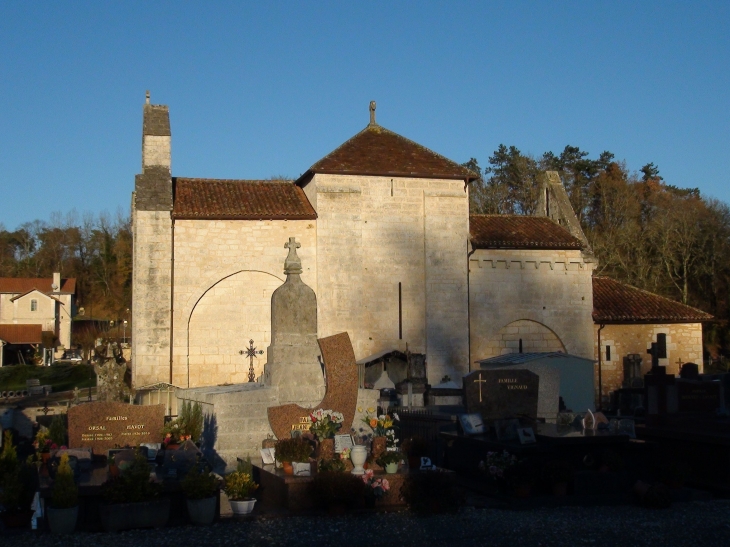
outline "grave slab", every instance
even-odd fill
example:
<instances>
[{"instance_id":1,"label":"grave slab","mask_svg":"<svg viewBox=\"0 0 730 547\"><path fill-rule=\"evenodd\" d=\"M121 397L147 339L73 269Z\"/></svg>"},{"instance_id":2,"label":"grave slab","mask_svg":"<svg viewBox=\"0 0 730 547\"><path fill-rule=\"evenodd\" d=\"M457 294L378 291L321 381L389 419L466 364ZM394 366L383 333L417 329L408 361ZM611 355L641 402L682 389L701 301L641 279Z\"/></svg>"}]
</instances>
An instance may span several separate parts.
<instances>
[{"instance_id":1,"label":"grave slab","mask_svg":"<svg viewBox=\"0 0 730 547\"><path fill-rule=\"evenodd\" d=\"M96 454L105 453L109 448L128 446L136 446L142 443L161 443L165 409L163 405L132 405L114 402L94 402L74 406L68 410L69 448L91 447Z\"/></svg>"}]
</instances>

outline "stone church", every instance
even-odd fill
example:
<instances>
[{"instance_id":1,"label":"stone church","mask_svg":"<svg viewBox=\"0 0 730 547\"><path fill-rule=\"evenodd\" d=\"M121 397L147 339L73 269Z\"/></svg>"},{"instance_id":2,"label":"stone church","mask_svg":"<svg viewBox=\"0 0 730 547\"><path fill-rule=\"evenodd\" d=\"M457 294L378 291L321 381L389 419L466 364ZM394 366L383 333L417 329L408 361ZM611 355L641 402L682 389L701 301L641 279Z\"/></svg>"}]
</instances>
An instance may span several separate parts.
<instances>
[{"instance_id":1,"label":"stone church","mask_svg":"<svg viewBox=\"0 0 730 547\"><path fill-rule=\"evenodd\" d=\"M271 295L283 282L284 244L292 237L300 244L301 280L316 293L318 337L348 332L358 361L383 352L408 350L426 355L428 382L436 385L446 376L457 382L478 360L508 352L559 351L594 359L592 272L596 263L556 174L548 174L542 188L538 216L469 215L469 185L477 176L462 166L376 123L374 102L370 104L370 121L363 130L316 162L296 181L199 179L171 175L171 132L168 106L149 104L149 94L143 109L142 172L136 176L133 197L134 266L133 289L133 383L137 388L162 382L185 388L243 383L249 380L249 340L263 351L271 344ZM265 351L254 359L254 377L261 378L267 358Z\"/></svg>"}]
</instances>

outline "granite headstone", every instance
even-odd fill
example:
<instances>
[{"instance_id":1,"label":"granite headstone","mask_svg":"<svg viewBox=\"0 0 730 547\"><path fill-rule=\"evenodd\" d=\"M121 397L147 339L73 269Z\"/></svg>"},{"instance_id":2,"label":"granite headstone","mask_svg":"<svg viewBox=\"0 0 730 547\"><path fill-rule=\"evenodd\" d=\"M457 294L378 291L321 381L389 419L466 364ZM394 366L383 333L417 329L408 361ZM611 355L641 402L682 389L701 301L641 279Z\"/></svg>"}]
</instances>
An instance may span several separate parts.
<instances>
[{"instance_id":1,"label":"granite headstone","mask_svg":"<svg viewBox=\"0 0 730 547\"><path fill-rule=\"evenodd\" d=\"M69 448L91 447L96 454L104 453L111 448L129 446L136 446L142 443L154 443L161 442L165 410L164 405L133 405L115 402L94 402L74 406L68 410Z\"/></svg>"},{"instance_id":2,"label":"granite headstone","mask_svg":"<svg viewBox=\"0 0 730 547\"><path fill-rule=\"evenodd\" d=\"M484 420L488 421L518 417L529 417L533 419L537 417L538 404L539 376L529 370L509 368L505 369L483 370L473 372L463 377L466 408L468 413L480 412Z\"/></svg>"}]
</instances>

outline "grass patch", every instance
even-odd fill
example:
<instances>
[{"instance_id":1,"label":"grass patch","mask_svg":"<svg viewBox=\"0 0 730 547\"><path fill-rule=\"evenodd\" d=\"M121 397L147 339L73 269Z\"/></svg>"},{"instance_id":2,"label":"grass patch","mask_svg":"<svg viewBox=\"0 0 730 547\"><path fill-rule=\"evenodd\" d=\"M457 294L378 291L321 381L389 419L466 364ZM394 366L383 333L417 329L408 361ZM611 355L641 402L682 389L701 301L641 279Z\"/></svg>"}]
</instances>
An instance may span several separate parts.
<instances>
[{"instance_id":1,"label":"grass patch","mask_svg":"<svg viewBox=\"0 0 730 547\"><path fill-rule=\"evenodd\" d=\"M53 365L49 367L41 367L33 365L25 365L17 364L0 368L0 391L26 389L26 380L33 379L38 379L41 385L51 385L54 392L73 390L74 387L82 388L96 385L96 376L92 365L80 364L67 364Z\"/></svg>"}]
</instances>

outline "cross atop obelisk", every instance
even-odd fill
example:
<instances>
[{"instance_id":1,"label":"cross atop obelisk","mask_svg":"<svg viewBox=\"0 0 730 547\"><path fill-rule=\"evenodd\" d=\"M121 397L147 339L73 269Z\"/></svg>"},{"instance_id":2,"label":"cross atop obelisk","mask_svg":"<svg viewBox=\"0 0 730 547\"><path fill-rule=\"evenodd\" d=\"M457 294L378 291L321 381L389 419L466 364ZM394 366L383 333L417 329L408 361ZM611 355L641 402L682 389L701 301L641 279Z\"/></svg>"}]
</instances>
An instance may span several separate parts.
<instances>
[{"instance_id":1,"label":"cross atop obelisk","mask_svg":"<svg viewBox=\"0 0 730 547\"><path fill-rule=\"evenodd\" d=\"M284 273L288 275L293 274L301 274L302 270L301 261L297 254L296 249L301 247L300 243L296 242L295 237L290 237L288 243L285 243L284 247L289 249L289 252L285 260L284 268Z\"/></svg>"},{"instance_id":2,"label":"cross atop obelisk","mask_svg":"<svg viewBox=\"0 0 730 547\"><path fill-rule=\"evenodd\" d=\"M370 125L377 125L376 122L375 112L376 108L376 103L375 101L371 101L369 106L370 116Z\"/></svg>"}]
</instances>

